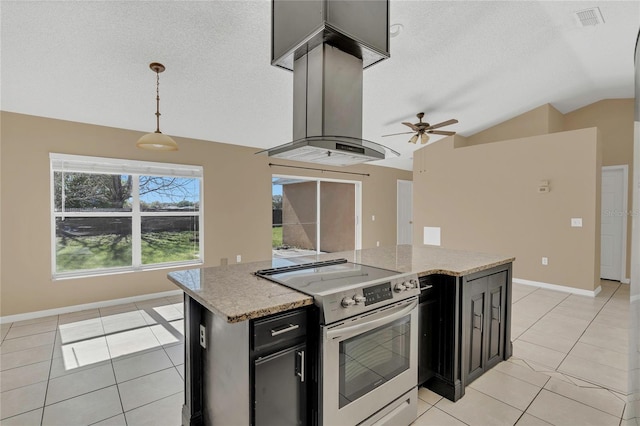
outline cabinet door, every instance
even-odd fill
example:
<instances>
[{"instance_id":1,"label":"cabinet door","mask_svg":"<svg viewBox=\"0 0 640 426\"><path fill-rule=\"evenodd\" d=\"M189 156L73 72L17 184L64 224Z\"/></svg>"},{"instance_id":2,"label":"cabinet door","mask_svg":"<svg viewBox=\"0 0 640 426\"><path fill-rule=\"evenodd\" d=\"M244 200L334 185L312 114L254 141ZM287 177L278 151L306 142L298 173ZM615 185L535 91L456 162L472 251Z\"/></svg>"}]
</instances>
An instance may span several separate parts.
<instances>
[{"instance_id":1,"label":"cabinet door","mask_svg":"<svg viewBox=\"0 0 640 426\"><path fill-rule=\"evenodd\" d=\"M305 356L306 350L306 345L302 344L256 360L255 365L255 426L280 426L301 425L305 424L306 400Z\"/></svg>"},{"instance_id":2,"label":"cabinet door","mask_svg":"<svg viewBox=\"0 0 640 426\"><path fill-rule=\"evenodd\" d=\"M485 341L484 336L487 324L485 316L487 301L486 302L487 277L484 277L468 282L468 293L464 299L464 326L466 330L466 341L462 342L463 348L467 353L466 385L482 374L485 369ZM465 350L464 344L468 345Z\"/></svg>"},{"instance_id":3,"label":"cabinet door","mask_svg":"<svg viewBox=\"0 0 640 426\"><path fill-rule=\"evenodd\" d=\"M488 277L488 297L489 301L487 308L488 323L487 336L487 361L486 368L489 368L503 360L505 339L504 333L505 327L505 297L507 273L502 272Z\"/></svg>"}]
</instances>

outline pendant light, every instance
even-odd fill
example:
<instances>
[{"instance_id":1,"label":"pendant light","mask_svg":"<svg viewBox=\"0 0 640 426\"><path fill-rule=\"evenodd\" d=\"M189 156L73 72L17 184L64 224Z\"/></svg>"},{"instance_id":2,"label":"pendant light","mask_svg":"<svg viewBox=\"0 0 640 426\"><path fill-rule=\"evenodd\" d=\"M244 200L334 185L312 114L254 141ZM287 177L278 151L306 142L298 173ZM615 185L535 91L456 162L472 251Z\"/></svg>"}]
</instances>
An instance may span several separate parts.
<instances>
[{"instance_id":1,"label":"pendant light","mask_svg":"<svg viewBox=\"0 0 640 426\"><path fill-rule=\"evenodd\" d=\"M157 94L156 98L157 104L156 117L157 127L155 132L146 134L138 140L136 146L142 149L156 151L174 151L178 150L178 144L170 137L161 133L159 126L160 119L159 104L160 100L159 93L159 73L163 72L165 69L164 65L154 62L149 65L150 69L156 73L156 90Z\"/></svg>"}]
</instances>

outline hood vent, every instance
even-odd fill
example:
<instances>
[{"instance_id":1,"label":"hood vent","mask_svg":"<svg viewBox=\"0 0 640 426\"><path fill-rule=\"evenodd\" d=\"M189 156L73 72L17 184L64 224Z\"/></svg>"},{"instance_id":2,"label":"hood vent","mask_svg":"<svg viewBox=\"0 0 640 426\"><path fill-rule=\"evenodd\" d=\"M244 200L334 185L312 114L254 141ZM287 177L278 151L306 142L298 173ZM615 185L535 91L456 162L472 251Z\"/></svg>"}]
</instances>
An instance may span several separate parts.
<instances>
[{"instance_id":1,"label":"hood vent","mask_svg":"<svg viewBox=\"0 0 640 426\"><path fill-rule=\"evenodd\" d=\"M575 13L575 18L577 23L579 27L595 26L596 25L604 24L604 19L600 10L598 6L593 8L577 11Z\"/></svg>"},{"instance_id":2,"label":"hood vent","mask_svg":"<svg viewBox=\"0 0 640 426\"><path fill-rule=\"evenodd\" d=\"M383 159L388 155L398 156L396 152L376 143L362 139L362 95L363 69L389 57L389 7L388 0L273 0L272 15L272 65L293 71L293 142L260 152L273 157L301 161L342 166Z\"/></svg>"}]
</instances>

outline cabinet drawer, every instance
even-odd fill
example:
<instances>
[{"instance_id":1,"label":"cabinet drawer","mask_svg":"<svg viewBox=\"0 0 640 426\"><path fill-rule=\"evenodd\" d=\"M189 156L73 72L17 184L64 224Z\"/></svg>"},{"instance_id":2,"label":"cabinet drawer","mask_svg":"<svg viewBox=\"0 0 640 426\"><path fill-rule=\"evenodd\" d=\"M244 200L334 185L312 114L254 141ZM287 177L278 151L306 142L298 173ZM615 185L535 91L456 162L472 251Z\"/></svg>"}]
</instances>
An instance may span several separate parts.
<instances>
[{"instance_id":1,"label":"cabinet drawer","mask_svg":"<svg viewBox=\"0 0 640 426\"><path fill-rule=\"evenodd\" d=\"M307 314L306 310L302 310L284 314L265 319L256 320L254 324L253 341L253 347L255 351L294 339L306 335L307 329Z\"/></svg>"}]
</instances>

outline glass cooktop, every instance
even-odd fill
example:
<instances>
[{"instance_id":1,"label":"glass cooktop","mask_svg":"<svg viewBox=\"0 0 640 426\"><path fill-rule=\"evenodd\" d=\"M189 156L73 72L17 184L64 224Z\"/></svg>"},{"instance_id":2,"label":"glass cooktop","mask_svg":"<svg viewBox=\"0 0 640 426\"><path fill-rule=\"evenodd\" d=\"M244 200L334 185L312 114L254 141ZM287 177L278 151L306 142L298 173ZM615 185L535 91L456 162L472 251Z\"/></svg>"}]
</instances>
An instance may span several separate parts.
<instances>
[{"instance_id":1,"label":"glass cooktop","mask_svg":"<svg viewBox=\"0 0 640 426\"><path fill-rule=\"evenodd\" d=\"M256 271L256 275L313 296L324 295L345 290L349 288L399 275L400 272L349 262L345 259L338 259L329 261L309 263L262 270Z\"/></svg>"}]
</instances>

